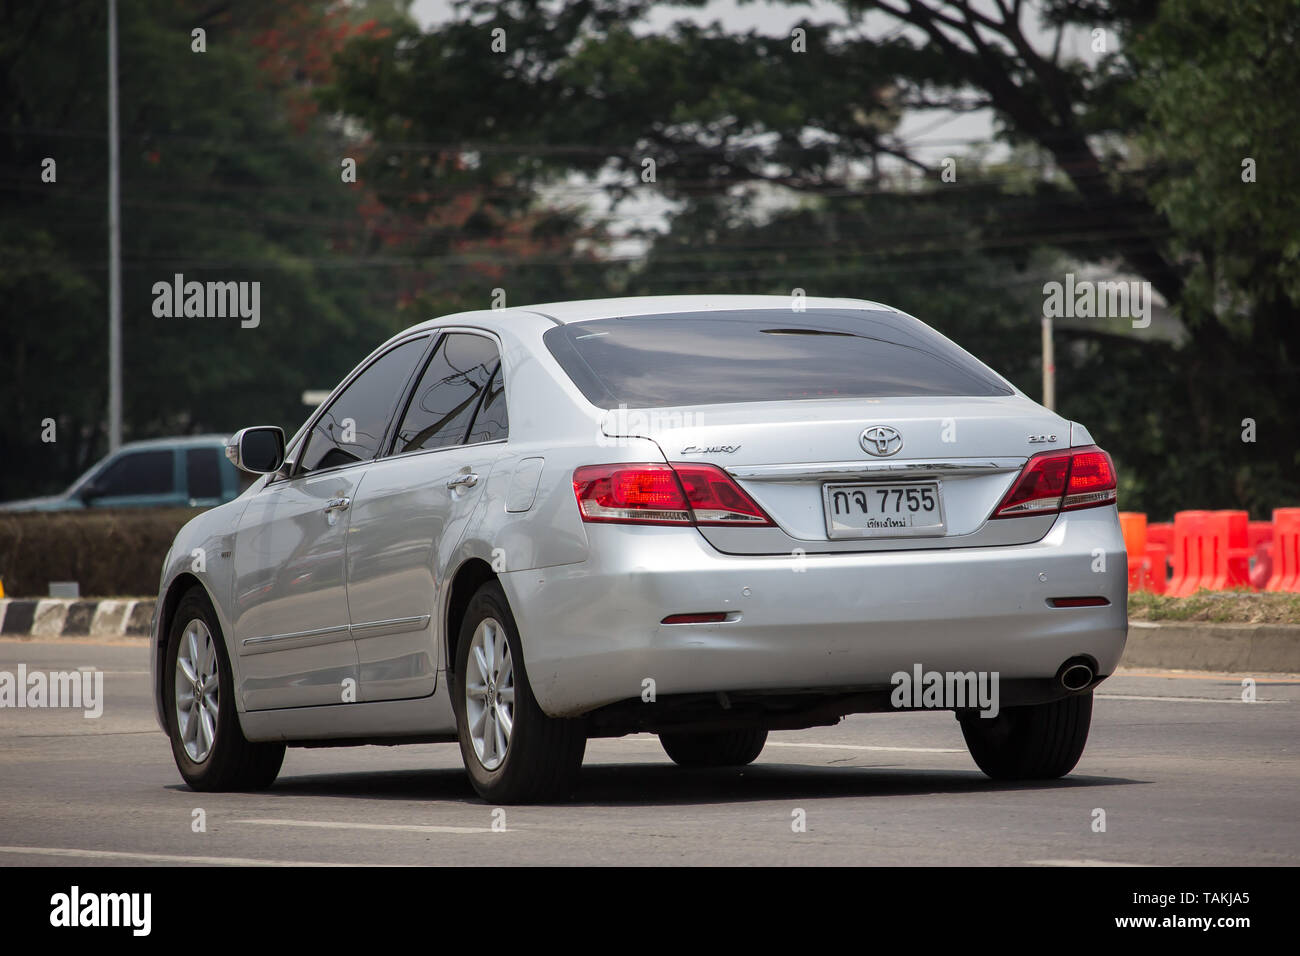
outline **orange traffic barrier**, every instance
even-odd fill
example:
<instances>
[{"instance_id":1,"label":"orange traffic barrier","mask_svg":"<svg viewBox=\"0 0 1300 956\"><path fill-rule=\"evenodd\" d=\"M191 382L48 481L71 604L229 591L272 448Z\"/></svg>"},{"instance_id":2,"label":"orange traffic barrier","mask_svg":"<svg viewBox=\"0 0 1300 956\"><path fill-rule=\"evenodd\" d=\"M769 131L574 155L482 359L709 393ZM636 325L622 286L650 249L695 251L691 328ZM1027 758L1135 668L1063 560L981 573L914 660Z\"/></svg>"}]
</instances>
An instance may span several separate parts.
<instances>
[{"instance_id":1,"label":"orange traffic barrier","mask_svg":"<svg viewBox=\"0 0 1300 956\"><path fill-rule=\"evenodd\" d=\"M1252 588L1258 591L1264 591L1272 575L1272 544L1261 544L1258 550L1254 552L1250 573L1250 583Z\"/></svg>"},{"instance_id":2,"label":"orange traffic barrier","mask_svg":"<svg viewBox=\"0 0 1300 956\"><path fill-rule=\"evenodd\" d=\"M1175 514L1172 556L1173 574L1169 582L1168 593L1173 596L1181 597L1191 595L1201 587L1201 581L1207 577L1209 570L1203 553L1205 526L1211 512L1198 510L1179 512Z\"/></svg>"},{"instance_id":3,"label":"orange traffic barrier","mask_svg":"<svg viewBox=\"0 0 1300 956\"><path fill-rule=\"evenodd\" d=\"M1260 590L1300 592L1300 508L1275 509L1272 521L1250 521L1246 510L1195 510L1178 512L1172 523L1149 523L1144 513L1120 512L1119 517L1129 560L1129 591L1148 591L1184 597L1203 589L1220 591L1248 586ZM1172 563L1172 576L1167 575L1168 564Z\"/></svg>"},{"instance_id":4,"label":"orange traffic barrier","mask_svg":"<svg viewBox=\"0 0 1300 956\"><path fill-rule=\"evenodd\" d=\"M1212 590L1227 590L1249 586L1249 580L1248 513L1244 511L1221 510L1212 512L1206 520L1203 554L1206 565L1206 573L1202 578L1200 586Z\"/></svg>"},{"instance_id":5,"label":"orange traffic barrier","mask_svg":"<svg viewBox=\"0 0 1300 956\"><path fill-rule=\"evenodd\" d=\"M1281 508L1273 511L1272 575L1263 589L1270 592L1300 592L1300 508Z\"/></svg>"},{"instance_id":6,"label":"orange traffic barrier","mask_svg":"<svg viewBox=\"0 0 1300 956\"><path fill-rule=\"evenodd\" d=\"M1146 530L1146 541L1148 545L1153 544L1164 545L1167 553L1171 553L1173 548L1173 523L1148 523Z\"/></svg>"},{"instance_id":7,"label":"orange traffic barrier","mask_svg":"<svg viewBox=\"0 0 1300 956\"><path fill-rule=\"evenodd\" d=\"M1271 521L1253 521L1248 524L1248 540L1251 553L1250 584L1256 590L1263 590L1272 576L1272 556L1273 526Z\"/></svg>"},{"instance_id":8,"label":"orange traffic barrier","mask_svg":"<svg viewBox=\"0 0 1300 956\"><path fill-rule=\"evenodd\" d=\"M1138 565L1139 571L1136 587L1131 586L1129 590L1142 590L1157 594L1165 594L1167 586L1167 548L1162 544L1147 544L1145 551Z\"/></svg>"},{"instance_id":9,"label":"orange traffic barrier","mask_svg":"<svg viewBox=\"0 0 1300 956\"><path fill-rule=\"evenodd\" d=\"M1142 564L1146 548L1146 536L1147 518L1146 513L1119 512L1119 519L1128 559L1128 584L1130 592L1138 589L1142 573Z\"/></svg>"},{"instance_id":10,"label":"orange traffic barrier","mask_svg":"<svg viewBox=\"0 0 1300 956\"><path fill-rule=\"evenodd\" d=\"M1273 525L1271 521L1249 521L1248 526L1248 543L1252 552L1257 552L1261 545L1271 544L1273 540Z\"/></svg>"}]
</instances>

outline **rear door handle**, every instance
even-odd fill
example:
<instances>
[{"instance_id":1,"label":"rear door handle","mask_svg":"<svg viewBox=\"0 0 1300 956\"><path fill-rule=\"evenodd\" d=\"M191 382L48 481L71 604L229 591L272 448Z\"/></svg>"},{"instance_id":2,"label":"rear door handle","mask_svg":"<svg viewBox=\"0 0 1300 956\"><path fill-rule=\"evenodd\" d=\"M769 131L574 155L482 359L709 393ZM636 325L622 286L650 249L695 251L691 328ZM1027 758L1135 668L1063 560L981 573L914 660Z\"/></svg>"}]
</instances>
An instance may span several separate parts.
<instances>
[{"instance_id":1,"label":"rear door handle","mask_svg":"<svg viewBox=\"0 0 1300 956\"><path fill-rule=\"evenodd\" d=\"M337 511L345 511L350 507L351 501L351 497L337 497L329 499L323 510L326 513Z\"/></svg>"},{"instance_id":2,"label":"rear door handle","mask_svg":"<svg viewBox=\"0 0 1300 956\"><path fill-rule=\"evenodd\" d=\"M446 483L447 489L455 489L459 487L470 488L477 484L478 479L478 475L474 473L468 473L459 475L450 479Z\"/></svg>"}]
</instances>

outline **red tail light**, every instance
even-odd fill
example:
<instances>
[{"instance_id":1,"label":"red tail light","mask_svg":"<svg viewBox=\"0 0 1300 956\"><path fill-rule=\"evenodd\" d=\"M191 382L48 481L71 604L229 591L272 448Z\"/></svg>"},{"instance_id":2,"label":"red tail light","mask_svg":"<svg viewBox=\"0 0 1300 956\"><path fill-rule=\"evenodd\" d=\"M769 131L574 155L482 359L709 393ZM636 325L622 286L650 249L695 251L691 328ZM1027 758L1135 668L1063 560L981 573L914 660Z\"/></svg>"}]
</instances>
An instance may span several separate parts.
<instances>
[{"instance_id":1,"label":"red tail light","mask_svg":"<svg viewBox=\"0 0 1300 956\"><path fill-rule=\"evenodd\" d=\"M1117 501L1117 479L1113 463L1107 453L1095 447L1075 451L1073 456L1069 485L1061 510L1074 510L1097 506L1113 504Z\"/></svg>"},{"instance_id":2,"label":"red tail light","mask_svg":"<svg viewBox=\"0 0 1300 956\"><path fill-rule=\"evenodd\" d=\"M742 524L771 526L772 522L766 514L734 481L725 471L713 465L677 462L671 465L681 482L697 523L703 525L721 525Z\"/></svg>"},{"instance_id":3,"label":"red tail light","mask_svg":"<svg viewBox=\"0 0 1300 956\"><path fill-rule=\"evenodd\" d=\"M583 521L626 523L772 526L770 518L723 470L715 466L695 463L634 463L584 466L575 470L572 483Z\"/></svg>"},{"instance_id":4,"label":"red tail light","mask_svg":"<svg viewBox=\"0 0 1300 956\"><path fill-rule=\"evenodd\" d=\"M684 493L673 469L665 464L644 463L579 467L574 473L573 486L583 520L591 522L629 522L663 524L692 524L692 517Z\"/></svg>"},{"instance_id":5,"label":"red tail light","mask_svg":"<svg viewBox=\"0 0 1300 956\"><path fill-rule=\"evenodd\" d=\"M1113 464L1108 454L1095 446L1043 453L1030 458L1019 478L994 512L994 518L1047 514L1113 504L1117 501L1117 482Z\"/></svg>"}]
</instances>

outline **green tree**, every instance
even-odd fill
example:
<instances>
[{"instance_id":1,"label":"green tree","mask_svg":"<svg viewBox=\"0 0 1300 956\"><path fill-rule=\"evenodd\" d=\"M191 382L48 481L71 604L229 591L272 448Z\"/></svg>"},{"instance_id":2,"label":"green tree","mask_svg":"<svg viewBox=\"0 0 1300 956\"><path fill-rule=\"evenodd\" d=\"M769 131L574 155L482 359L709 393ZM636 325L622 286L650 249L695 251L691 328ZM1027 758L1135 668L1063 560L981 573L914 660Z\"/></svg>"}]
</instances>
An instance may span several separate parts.
<instances>
[{"instance_id":1,"label":"green tree","mask_svg":"<svg viewBox=\"0 0 1300 956\"><path fill-rule=\"evenodd\" d=\"M398 327L392 264L381 257L362 211L364 188L341 181L340 164L349 140L310 108L315 101L274 70L277 45L285 35L307 40L370 28L360 22L332 23L333 5L321 2L265 9L261 4L144 1L119 4L123 273L124 413L127 438L233 428L258 421L295 428L304 417L301 390L332 385L357 359ZM107 378L106 23L104 3L85 0L64 5L0 2L0 96L3 100L0 253L0 307L4 313L4 374L0 376L0 458L13 465L0 472L0 499L59 487L103 452ZM259 281L262 320L256 328L241 328L239 319L159 318L153 313L153 285L181 273L188 280ZM41 422L57 422L57 442L43 443ZM194 29L206 30L206 53L192 50ZM45 158L56 163L54 182L41 181Z\"/></svg>"},{"instance_id":2,"label":"green tree","mask_svg":"<svg viewBox=\"0 0 1300 956\"><path fill-rule=\"evenodd\" d=\"M1125 504L1163 515L1181 507L1248 507L1259 513L1300 496L1295 407L1300 403L1292 177L1296 100L1269 94L1293 87L1295 0L1151 2L1147 0L997 0L992 4L914 0L840 0L850 27L802 22L800 40L680 23L658 36L636 28L650 5L632 0L465 0L452 23L354 42L340 56L338 81L327 100L377 132L374 166L393 188L384 201L409 193L412 183L477 185L483 211L526 207L538 193L579 175L605 185L611 202L643 194L645 161L652 158L668 233L650 237L645 263L608 263L606 285L642 291L804 288L886 297L964 340L990 343L975 349L1031 390L1041 286L1055 258L1113 265L1150 282L1186 327L1180 343L1103 325L1062 329L1057 369L1063 414L1086 420L1120 462ZM947 183L896 136L900 110L987 110L1016 157L1038 156L1037 169L986 169L964 156L959 183ZM470 158L455 167L420 165L401 146L416 142L444 144L444 155ZM1079 29L1099 43L1093 63L1064 56L1062 38ZM1269 176L1231 193L1247 143ZM767 189L783 193L785 211L754 214ZM1031 17L1055 33L1055 43L1032 40ZM1241 442L1241 420L1256 419L1259 442ZM884 13L894 25L868 32L868 13ZM922 184L900 177L898 169L918 171Z\"/></svg>"}]
</instances>

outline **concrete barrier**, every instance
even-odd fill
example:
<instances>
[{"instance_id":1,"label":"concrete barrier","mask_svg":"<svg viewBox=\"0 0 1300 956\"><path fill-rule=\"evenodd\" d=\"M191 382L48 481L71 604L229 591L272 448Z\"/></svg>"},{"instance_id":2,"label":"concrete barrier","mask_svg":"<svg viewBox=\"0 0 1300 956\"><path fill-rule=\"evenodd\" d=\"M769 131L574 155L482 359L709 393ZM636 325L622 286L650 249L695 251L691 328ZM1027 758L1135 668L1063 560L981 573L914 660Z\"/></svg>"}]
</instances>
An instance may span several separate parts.
<instances>
[{"instance_id":1,"label":"concrete barrier","mask_svg":"<svg viewBox=\"0 0 1300 956\"><path fill-rule=\"evenodd\" d=\"M1250 673L1300 673L1300 625L1217 624L1200 622L1158 622L1130 621L1127 643L1121 666Z\"/></svg>"},{"instance_id":2,"label":"concrete barrier","mask_svg":"<svg viewBox=\"0 0 1300 956\"><path fill-rule=\"evenodd\" d=\"M0 599L0 636L44 638L79 637L149 637L156 599L106 599L100 600L47 598L43 599Z\"/></svg>"}]
</instances>

